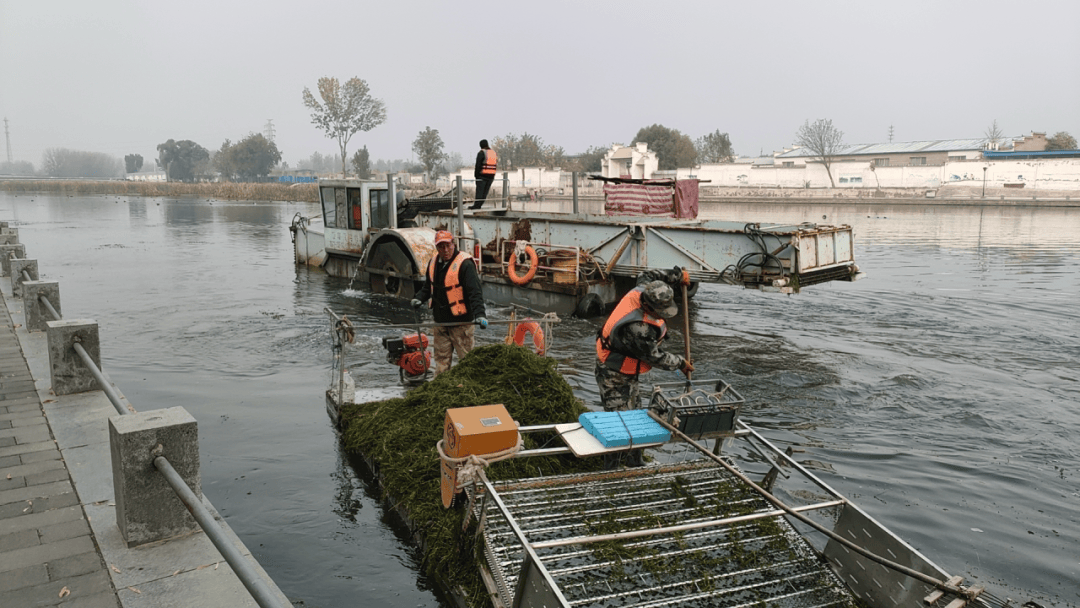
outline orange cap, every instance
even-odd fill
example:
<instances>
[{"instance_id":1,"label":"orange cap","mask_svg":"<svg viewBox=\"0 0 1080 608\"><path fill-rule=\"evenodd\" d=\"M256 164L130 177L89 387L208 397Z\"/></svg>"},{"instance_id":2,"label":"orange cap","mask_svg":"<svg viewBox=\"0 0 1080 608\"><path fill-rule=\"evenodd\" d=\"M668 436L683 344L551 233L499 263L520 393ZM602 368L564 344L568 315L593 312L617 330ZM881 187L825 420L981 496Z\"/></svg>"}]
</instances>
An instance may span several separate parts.
<instances>
[{"instance_id":1,"label":"orange cap","mask_svg":"<svg viewBox=\"0 0 1080 608\"><path fill-rule=\"evenodd\" d=\"M435 244L438 245L439 243L448 242L453 243L453 237L451 233L445 230L441 230L436 233L435 240Z\"/></svg>"}]
</instances>

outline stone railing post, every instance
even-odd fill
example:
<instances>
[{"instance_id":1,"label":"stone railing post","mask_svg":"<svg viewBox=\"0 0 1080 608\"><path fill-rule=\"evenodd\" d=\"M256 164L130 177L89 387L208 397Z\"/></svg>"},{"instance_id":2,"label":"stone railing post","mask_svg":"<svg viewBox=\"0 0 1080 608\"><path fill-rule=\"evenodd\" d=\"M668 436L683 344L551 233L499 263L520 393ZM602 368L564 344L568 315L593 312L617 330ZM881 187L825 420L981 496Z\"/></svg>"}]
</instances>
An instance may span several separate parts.
<instances>
[{"instance_id":1,"label":"stone railing post","mask_svg":"<svg viewBox=\"0 0 1080 608\"><path fill-rule=\"evenodd\" d=\"M97 322L93 320L73 320L49 321L45 324L47 328L47 339L53 392L57 395L64 395L102 389L94 376L74 349L74 343L79 342L95 364L100 370L100 347Z\"/></svg>"},{"instance_id":2,"label":"stone railing post","mask_svg":"<svg viewBox=\"0 0 1080 608\"><path fill-rule=\"evenodd\" d=\"M10 275L11 266L10 262L12 258L25 258L25 246L22 244L12 244L0 244L0 268L5 275ZM5 236L0 234L0 240Z\"/></svg>"},{"instance_id":3,"label":"stone railing post","mask_svg":"<svg viewBox=\"0 0 1080 608\"><path fill-rule=\"evenodd\" d=\"M31 281L22 283L23 307L27 331L32 332L47 331L47 322L55 320L48 310L40 301L39 296L44 295L49 301L58 314L62 314L58 281Z\"/></svg>"},{"instance_id":4,"label":"stone railing post","mask_svg":"<svg viewBox=\"0 0 1080 608\"><path fill-rule=\"evenodd\" d=\"M10 273L13 295L17 296L21 295L21 286L24 280L21 273L25 270L32 281L38 281L38 264L37 260L19 259L11 259L11 273Z\"/></svg>"},{"instance_id":5,"label":"stone railing post","mask_svg":"<svg viewBox=\"0 0 1080 608\"><path fill-rule=\"evenodd\" d=\"M159 455L165 457L197 497L201 498L197 422L183 407L174 407L109 418L109 431L117 525L128 547L171 538L197 530L199 526L162 474L155 467L153 461Z\"/></svg>"}]
</instances>

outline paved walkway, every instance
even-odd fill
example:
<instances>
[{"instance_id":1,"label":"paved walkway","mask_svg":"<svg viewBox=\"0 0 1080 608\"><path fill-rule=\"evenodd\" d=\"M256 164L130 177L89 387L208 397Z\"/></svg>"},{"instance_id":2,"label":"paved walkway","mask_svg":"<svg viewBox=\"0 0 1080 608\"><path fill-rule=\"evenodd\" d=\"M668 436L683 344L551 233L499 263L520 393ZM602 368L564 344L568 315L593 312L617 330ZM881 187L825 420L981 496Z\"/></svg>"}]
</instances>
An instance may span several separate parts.
<instances>
[{"instance_id":1,"label":"paved walkway","mask_svg":"<svg viewBox=\"0 0 1080 608\"><path fill-rule=\"evenodd\" d=\"M0 596L4 607L118 607L120 603L82 506L74 490L71 476L49 425L5 302L0 308Z\"/></svg>"}]
</instances>

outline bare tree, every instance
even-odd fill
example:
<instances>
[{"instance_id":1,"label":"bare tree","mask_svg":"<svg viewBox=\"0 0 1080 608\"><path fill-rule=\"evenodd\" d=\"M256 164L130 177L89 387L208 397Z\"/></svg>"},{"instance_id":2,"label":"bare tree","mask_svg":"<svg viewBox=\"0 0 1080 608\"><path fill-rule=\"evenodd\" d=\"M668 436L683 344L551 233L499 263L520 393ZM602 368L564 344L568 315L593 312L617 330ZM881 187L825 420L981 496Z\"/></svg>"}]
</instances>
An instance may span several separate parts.
<instances>
[{"instance_id":1,"label":"bare tree","mask_svg":"<svg viewBox=\"0 0 1080 608\"><path fill-rule=\"evenodd\" d=\"M995 119L985 132L986 141L992 144L992 149L997 149L998 145L1004 136Z\"/></svg>"},{"instance_id":2,"label":"bare tree","mask_svg":"<svg viewBox=\"0 0 1080 608\"><path fill-rule=\"evenodd\" d=\"M384 122L386 118L385 103L371 96L366 82L356 77L351 78L342 86L336 78L325 77L318 79L318 88L321 104L305 86L303 93L304 105L312 111L312 123L325 133L328 138L334 139L339 143L343 177L347 174L346 163L348 159L346 149L350 138L358 131L369 131Z\"/></svg>"},{"instance_id":3,"label":"bare tree","mask_svg":"<svg viewBox=\"0 0 1080 608\"><path fill-rule=\"evenodd\" d=\"M812 124L808 120L799 129L796 135L795 144L806 149L812 153L815 160L822 162L826 169L832 187L836 187L831 171L831 165L838 154L842 151L845 146L843 142L843 132L834 127L830 119L819 119Z\"/></svg>"}]
</instances>

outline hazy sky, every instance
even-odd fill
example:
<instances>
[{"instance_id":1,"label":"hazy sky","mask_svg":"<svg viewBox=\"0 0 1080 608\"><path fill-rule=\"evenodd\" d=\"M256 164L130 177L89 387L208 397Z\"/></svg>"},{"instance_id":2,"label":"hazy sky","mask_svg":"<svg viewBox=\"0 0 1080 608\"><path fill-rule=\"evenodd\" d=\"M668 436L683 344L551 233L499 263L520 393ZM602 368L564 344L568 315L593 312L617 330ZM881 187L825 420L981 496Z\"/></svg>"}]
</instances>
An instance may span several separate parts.
<instances>
[{"instance_id":1,"label":"hazy sky","mask_svg":"<svg viewBox=\"0 0 1080 608\"><path fill-rule=\"evenodd\" d=\"M427 126L439 130L448 150L472 160L479 139L530 132L574 155L591 146L630 142L640 127L659 123L695 138L718 129L729 134L737 153L753 155L789 146L796 130L806 119L831 118L850 144L886 141L892 124L896 141L981 137L995 118L1006 135L1067 131L1080 138L1080 4L1077 0L842 2L811 0L656 2L621 1L465 2L431 1L248 1L0 0L0 118L8 117L13 158L40 164L43 150L54 147L156 158L156 145L168 139L191 139L211 150L263 129L272 118L279 148L288 162L338 149L312 125L301 92L323 76L363 78L387 107L386 123L352 138L348 153L366 144L373 159L410 158L413 138Z\"/></svg>"}]
</instances>

